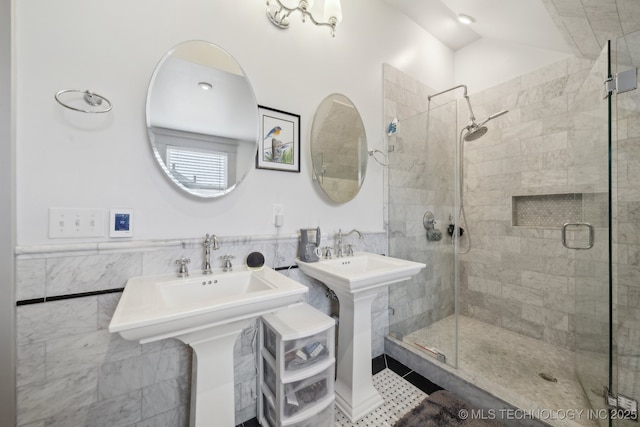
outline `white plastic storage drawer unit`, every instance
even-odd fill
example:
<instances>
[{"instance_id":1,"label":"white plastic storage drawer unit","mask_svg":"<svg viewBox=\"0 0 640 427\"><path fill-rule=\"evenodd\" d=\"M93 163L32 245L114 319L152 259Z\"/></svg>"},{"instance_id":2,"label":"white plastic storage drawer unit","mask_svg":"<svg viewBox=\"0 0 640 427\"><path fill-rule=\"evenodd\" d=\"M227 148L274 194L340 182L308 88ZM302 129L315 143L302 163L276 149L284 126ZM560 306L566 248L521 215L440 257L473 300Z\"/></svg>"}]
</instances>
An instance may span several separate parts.
<instances>
[{"instance_id":1,"label":"white plastic storage drawer unit","mask_svg":"<svg viewBox=\"0 0 640 427\"><path fill-rule=\"evenodd\" d=\"M277 417L273 397L267 392L262 394L262 409L259 416L261 425L265 427L281 426L286 427L335 427L334 402L336 398L327 399L323 400L313 407L310 411L306 411L298 416L287 418L281 422L276 421Z\"/></svg>"},{"instance_id":2,"label":"white plastic storage drawer unit","mask_svg":"<svg viewBox=\"0 0 640 427\"><path fill-rule=\"evenodd\" d=\"M334 345L335 321L307 304L299 304L292 307L262 317L260 324L260 341L258 387L261 396L258 402L258 416L262 426L281 427L331 426L334 422L334 399L335 354Z\"/></svg>"}]
</instances>

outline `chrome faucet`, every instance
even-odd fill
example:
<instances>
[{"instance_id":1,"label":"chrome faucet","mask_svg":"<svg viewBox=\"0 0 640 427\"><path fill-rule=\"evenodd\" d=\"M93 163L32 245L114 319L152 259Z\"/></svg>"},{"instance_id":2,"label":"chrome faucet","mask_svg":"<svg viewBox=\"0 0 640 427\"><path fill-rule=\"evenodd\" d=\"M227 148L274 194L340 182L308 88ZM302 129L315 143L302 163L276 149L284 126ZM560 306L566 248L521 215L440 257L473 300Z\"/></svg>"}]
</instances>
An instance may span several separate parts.
<instances>
[{"instance_id":1,"label":"chrome faucet","mask_svg":"<svg viewBox=\"0 0 640 427\"><path fill-rule=\"evenodd\" d=\"M189 275L187 264L188 264L192 261L191 260L183 257L179 258L181 259L176 260L176 264L179 265L178 277L188 277Z\"/></svg>"},{"instance_id":2,"label":"chrome faucet","mask_svg":"<svg viewBox=\"0 0 640 427\"><path fill-rule=\"evenodd\" d=\"M343 237L348 236L353 233L357 233L360 240L365 239L361 232L356 229L352 229L349 233L343 234L340 228L337 235L336 254L337 257L343 257L343 253L344 249L343 244ZM353 256L353 250L352 245L348 245L347 256Z\"/></svg>"},{"instance_id":3,"label":"chrome faucet","mask_svg":"<svg viewBox=\"0 0 640 427\"><path fill-rule=\"evenodd\" d=\"M211 274L212 272L210 258L211 260L211 249L218 250L219 248L218 240L216 235L211 235L207 233L203 244L205 251L204 263L203 268L203 274Z\"/></svg>"}]
</instances>

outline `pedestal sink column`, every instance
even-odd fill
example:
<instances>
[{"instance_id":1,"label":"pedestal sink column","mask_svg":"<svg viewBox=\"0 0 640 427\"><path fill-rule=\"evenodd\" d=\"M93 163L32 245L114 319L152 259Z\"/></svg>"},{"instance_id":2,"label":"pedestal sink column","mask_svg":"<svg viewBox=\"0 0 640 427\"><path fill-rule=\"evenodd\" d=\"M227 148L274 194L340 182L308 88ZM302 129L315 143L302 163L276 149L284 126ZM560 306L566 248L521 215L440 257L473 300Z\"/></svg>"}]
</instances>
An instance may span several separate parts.
<instances>
[{"instance_id":1,"label":"pedestal sink column","mask_svg":"<svg viewBox=\"0 0 640 427\"><path fill-rule=\"evenodd\" d=\"M377 291L364 291L352 294L334 290L340 302L339 319L339 331L337 355L337 377L335 385L336 399L336 405L351 421L355 422L383 404L384 400L380 394L375 388L372 381L371 355L371 313L372 303L376 296Z\"/></svg>"},{"instance_id":2,"label":"pedestal sink column","mask_svg":"<svg viewBox=\"0 0 640 427\"><path fill-rule=\"evenodd\" d=\"M190 418L189 427L205 427L214 425L221 427L235 427L235 421L234 352L234 345L241 332L255 320L251 318L217 327L214 333L210 330L202 331L176 337L193 348L191 397Z\"/></svg>"}]
</instances>

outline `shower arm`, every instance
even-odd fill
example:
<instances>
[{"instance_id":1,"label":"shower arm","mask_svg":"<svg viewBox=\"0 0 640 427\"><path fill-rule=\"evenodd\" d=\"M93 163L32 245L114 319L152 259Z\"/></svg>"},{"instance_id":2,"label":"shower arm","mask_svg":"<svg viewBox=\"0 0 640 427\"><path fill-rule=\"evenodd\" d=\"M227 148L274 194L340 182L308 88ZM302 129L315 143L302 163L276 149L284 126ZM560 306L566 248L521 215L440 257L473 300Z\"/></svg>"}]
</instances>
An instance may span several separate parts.
<instances>
[{"instance_id":1,"label":"shower arm","mask_svg":"<svg viewBox=\"0 0 640 427\"><path fill-rule=\"evenodd\" d=\"M463 96L465 99L469 110L470 116L471 125L475 125L476 119L473 112L468 94L468 90L466 85L462 84L445 90L432 95L428 96L428 101L430 102L432 98L443 94L460 88L464 88Z\"/></svg>"},{"instance_id":2,"label":"shower arm","mask_svg":"<svg viewBox=\"0 0 640 427\"><path fill-rule=\"evenodd\" d=\"M464 91L463 96L467 97L467 86L465 85L459 85L454 87L453 87L437 93L432 95L428 96L428 101L435 97L443 94L460 88L464 88Z\"/></svg>"}]
</instances>

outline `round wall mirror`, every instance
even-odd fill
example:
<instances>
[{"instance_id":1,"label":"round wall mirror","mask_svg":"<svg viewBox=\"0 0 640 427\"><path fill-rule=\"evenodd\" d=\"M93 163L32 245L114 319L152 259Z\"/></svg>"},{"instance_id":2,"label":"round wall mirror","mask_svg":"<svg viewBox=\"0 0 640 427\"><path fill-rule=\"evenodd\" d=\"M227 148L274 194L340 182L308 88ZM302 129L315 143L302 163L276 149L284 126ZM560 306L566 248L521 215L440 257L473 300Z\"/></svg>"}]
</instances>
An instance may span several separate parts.
<instances>
[{"instance_id":1,"label":"round wall mirror","mask_svg":"<svg viewBox=\"0 0 640 427\"><path fill-rule=\"evenodd\" d=\"M258 140L258 108L251 85L240 66L229 53L214 44L204 41L188 41L178 45L165 54L155 69L150 82L147 96L146 115L149 138L156 158L169 179L183 190L193 195L203 197L219 197L233 190L243 179L255 163Z\"/></svg>"},{"instance_id":2,"label":"round wall mirror","mask_svg":"<svg viewBox=\"0 0 640 427\"><path fill-rule=\"evenodd\" d=\"M364 180L367 166L368 156L366 135L363 123L358 111L352 102L345 96L341 94L331 94L321 102L314 116L311 134L311 151L314 174L317 181L325 194L334 202L343 203L352 200L358 193Z\"/></svg>"}]
</instances>

